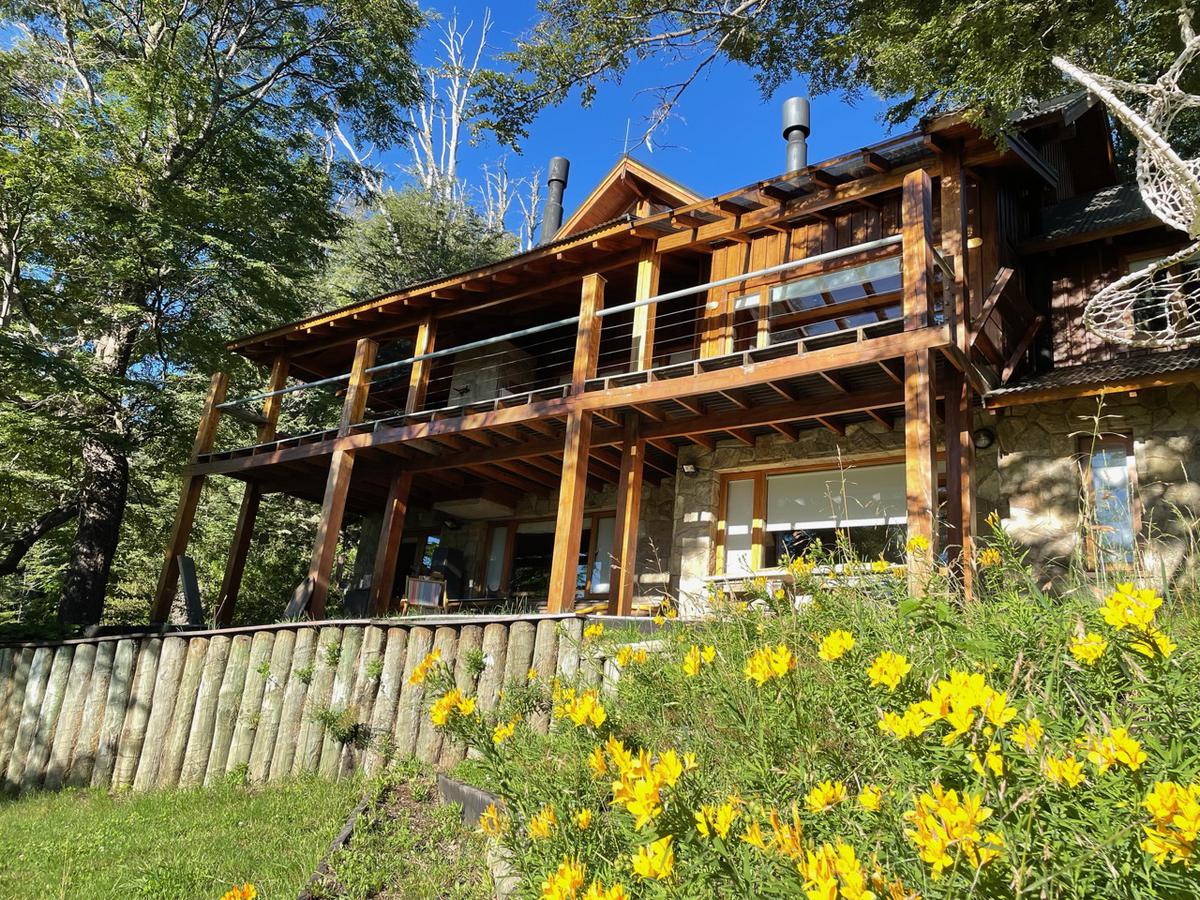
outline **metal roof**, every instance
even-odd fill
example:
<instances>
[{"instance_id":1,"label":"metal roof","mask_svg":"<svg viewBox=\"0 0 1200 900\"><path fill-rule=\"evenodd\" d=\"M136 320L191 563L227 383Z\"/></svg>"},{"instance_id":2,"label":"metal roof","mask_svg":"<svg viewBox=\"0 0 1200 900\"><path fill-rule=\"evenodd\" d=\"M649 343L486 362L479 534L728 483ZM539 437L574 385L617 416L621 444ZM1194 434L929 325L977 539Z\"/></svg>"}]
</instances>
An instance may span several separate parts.
<instances>
[{"instance_id":1,"label":"metal roof","mask_svg":"<svg viewBox=\"0 0 1200 900\"><path fill-rule=\"evenodd\" d=\"M1011 384L988 392L985 399L992 401L1020 395L1075 388L1080 390L1111 384L1125 384L1133 381L1200 369L1200 348L1165 352L1144 352L1104 362L1058 368L1048 372L1021 378Z\"/></svg>"},{"instance_id":2,"label":"metal roof","mask_svg":"<svg viewBox=\"0 0 1200 900\"><path fill-rule=\"evenodd\" d=\"M1034 244L1057 242L1074 237L1146 223L1157 224L1157 220L1143 201L1137 183L1127 182L1104 188L1090 194L1070 198L1043 210L1043 231L1029 243Z\"/></svg>"}]
</instances>

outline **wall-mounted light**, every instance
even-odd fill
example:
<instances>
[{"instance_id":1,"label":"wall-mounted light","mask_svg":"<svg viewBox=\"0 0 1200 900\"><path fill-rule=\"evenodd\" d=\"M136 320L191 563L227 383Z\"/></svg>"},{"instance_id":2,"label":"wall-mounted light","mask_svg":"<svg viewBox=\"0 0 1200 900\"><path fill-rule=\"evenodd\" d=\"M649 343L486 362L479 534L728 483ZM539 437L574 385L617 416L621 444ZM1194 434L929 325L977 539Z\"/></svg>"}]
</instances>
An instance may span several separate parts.
<instances>
[{"instance_id":1,"label":"wall-mounted light","mask_svg":"<svg viewBox=\"0 0 1200 900\"><path fill-rule=\"evenodd\" d=\"M982 450L990 447L996 442L996 434L994 430L990 428L985 427L976 430L973 434L973 443L975 448Z\"/></svg>"},{"instance_id":2,"label":"wall-mounted light","mask_svg":"<svg viewBox=\"0 0 1200 900\"><path fill-rule=\"evenodd\" d=\"M681 470L685 476L693 477L697 475L699 470L697 466L693 463L683 463L681 466Z\"/></svg>"}]
</instances>

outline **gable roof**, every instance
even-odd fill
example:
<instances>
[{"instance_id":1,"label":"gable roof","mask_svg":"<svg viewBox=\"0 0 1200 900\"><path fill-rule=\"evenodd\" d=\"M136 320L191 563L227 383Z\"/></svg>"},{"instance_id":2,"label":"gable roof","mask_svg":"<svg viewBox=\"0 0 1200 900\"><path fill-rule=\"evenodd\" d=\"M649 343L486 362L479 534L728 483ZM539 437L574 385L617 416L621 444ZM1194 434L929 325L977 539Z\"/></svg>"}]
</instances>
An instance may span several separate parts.
<instances>
[{"instance_id":1,"label":"gable roof","mask_svg":"<svg viewBox=\"0 0 1200 900\"><path fill-rule=\"evenodd\" d=\"M625 154L589 194L556 233L555 239L559 240L632 212L640 200L649 200L652 205L665 209L670 209L701 201L702 197L686 187Z\"/></svg>"}]
</instances>

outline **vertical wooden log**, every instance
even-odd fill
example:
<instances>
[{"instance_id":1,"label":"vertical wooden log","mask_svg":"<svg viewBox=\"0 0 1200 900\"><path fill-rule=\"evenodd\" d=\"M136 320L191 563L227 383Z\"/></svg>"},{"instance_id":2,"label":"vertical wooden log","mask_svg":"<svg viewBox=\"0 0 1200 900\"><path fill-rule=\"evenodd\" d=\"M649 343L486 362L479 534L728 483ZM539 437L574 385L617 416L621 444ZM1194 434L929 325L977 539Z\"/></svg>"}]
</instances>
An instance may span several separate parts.
<instances>
[{"instance_id":1,"label":"vertical wooden log","mask_svg":"<svg viewBox=\"0 0 1200 900\"><path fill-rule=\"evenodd\" d=\"M574 679L579 670L581 659L583 620L576 618L558 622L558 648L556 670L556 674L560 681L568 682Z\"/></svg>"},{"instance_id":2,"label":"vertical wooden log","mask_svg":"<svg viewBox=\"0 0 1200 900\"><path fill-rule=\"evenodd\" d=\"M397 758L402 759L415 754L421 720L424 715L423 705L425 690L425 684L412 684L411 679L413 671L432 650L433 632L427 627L414 627L409 631L407 652L394 735L394 745Z\"/></svg>"},{"instance_id":3,"label":"vertical wooden log","mask_svg":"<svg viewBox=\"0 0 1200 900\"><path fill-rule=\"evenodd\" d=\"M229 752L237 722L252 646L252 637L247 634L238 634L232 638L218 694L212 739L204 777L204 784L208 785L225 776Z\"/></svg>"},{"instance_id":4,"label":"vertical wooden log","mask_svg":"<svg viewBox=\"0 0 1200 900\"><path fill-rule=\"evenodd\" d=\"M364 629L361 648L348 707L354 711L355 720L363 725L370 735L373 718L373 707L382 672L385 632L383 628L371 625ZM348 744L343 749L337 774L338 778L348 776L361 767L367 749Z\"/></svg>"},{"instance_id":5,"label":"vertical wooden log","mask_svg":"<svg viewBox=\"0 0 1200 900\"><path fill-rule=\"evenodd\" d=\"M74 655L74 646L60 645L55 652L50 674L38 719L38 724L22 775L21 787L23 791L33 790L41 785L49 761L54 733L65 697L67 685Z\"/></svg>"},{"instance_id":6,"label":"vertical wooden log","mask_svg":"<svg viewBox=\"0 0 1200 900\"><path fill-rule=\"evenodd\" d=\"M616 554L610 578L610 596L609 611L617 615L631 615L635 591L639 523L642 491L645 444L640 438L639 415L633 411L625 415L620 473L617 488L617 505L615 523L614 547Z\"/></svg>"},{"instance_id":7,"label":"vertical wooden log","mask_svg":"<svg viewBox=\"0 0 1200 900\"><path fill-rule=\"evenodd\" d=\"M224 675L232 647L232 639L227 635L216 635L210 640L197 692L194 710L179 779L179 786L186 788L198 786L204 782L211 754Z\"/></svg>"},{"instance_id":8,"label":"vertical wooden log","mask_svg":"<svg viewBox=\"0 0 1200 900\"><path fill-rule=\"evenodd\" d=\"M331 457L317 533L308 571L308 582L311 586L308 610L313 619L324 619L332 564L339 538L354 461L354 451L338 449ZM360 339L357 344L338 431L341 436L348 434L351 427L362 420L365 409L370 380L368 370L374 363L378 346L376 342L369 339Z\"/></svg>"},{"instance_id":9,"label":"vertical wooden log","mask_svg":"<svg viewBox=\"0 0 1200 900\"><path fill-rule=\"evenodd\" d=\"M296 757L296 748L299 738L309 683L312 675L318 636L316 628L303 628L297 633L282 703L279 728L268 776L268 781L278 781L291 775Z\"/></svg>"},{"instance_id":10,"label":"vertical wooden log","mask_svg":"<svg viewBox=\"0 0 1200 900\"><path fill-rule=\"evenodd\" d=\"M397 558L403 531L412 479L412 472L398 468L393 471L384 510L384 514L378 542L371 583L369 616L383 616L388 613L396 574Z\"/></svg>"},{"instance_id":11,"label":"vertical wooden log","mask_svg":"<svg viewBox=\"0 0 1200 900\"><path fill-rule=\"evenodd\" d=\"M435 764L440 755L443 738L441 732L437 730L429 716L424 715L420 718L416 751L417 758L422 762L428 764ZM455 628L444 626L435 630L433 649L441 651L441 659L453 671L456 664L457 642L458 636Z\"/></svg>"},{"instance_id":12,"label":"vertical wooden log","mask_svg":"<svg viewBox=\"0 0 1200 900\"><path fill-rule=\"evenodd\" d=\"M536 638L536 626L531 622L522 620L514 622L509 627L507 656L503 683L513 683L522 684L526 682L529 671L532 667L534 645Z\"/></svg>"},{"instance_id":13,"label":"vertical wooden log","mask_svg":"<svg viewBox=\"0 0 1200 900\"><path fill-rule=\"evenodd\" d=\"M193 721L193 716L197 703L197 696L202 678L208 651L209 638L189 638L183 669L165 737L165 744L154 784L158 787L174 787L178 785Z\"/></svg>"},{"instance_id":14,"label":"vertical wooden log","mask_svg":"<svg viewBox=\"0 0 1200 900\"><path fill-rule=\"evenodd\" d=\"M80 733L85 703L89 695L89 686L95 666L98 647L95 643L83 643L76 646L66 684L64 697L54 732L49 759L44 780L44 789L51 791L59 790L64 782Z\"/></svg>"},{"instance_id":15,"label":"vertical wooden log","mask_svg":"<svg viewBox=\"0 0 1200 900\"><path fill-rule=\"evenodd\" d=\"M179 573L177 557L186 552L196 512L204 483L204 476L185 474L179 503L165 554L164 564L151 608L150 620L153 624L165 622L175 597ZM190 459L194 463L200 455L209 451L214 444L221 413L219 406L224 401L228 385L228 374L218 372L213 375L202 412Z\"/></svg>"},{"instance_id":16,"label":"vertical wooden log","mask_svg":"<svg viewBox=\"0 0 1200 900\"><path fill-rule=\"evenodd\" d=\"M922 168L906 175L903 182L902 211L902 241L903 317L905 330L913 330L925 327L933 322L932 308L933 296L930 288L932 207L930 178Z\"/></svg>"},{"instance_id":17,"label":"vertical wooden log","mask_svg":"<svg viewBox=\"0 0 1200 900\"><path fill-rule=\"evenodd\" d=\"M259 726L256 730L249 763L248 777L251 783L262 783L268 779L271 762L278 740L284 695L289 676L297 635L295 630L287 629L276 633L270 660L270 674L266 680Z\"/></svg>"},{"instance_id":18,"label":"vertical wooden log","mask_svg":"<svg viewBox=\"0 0 1200 900\"><path fill-rule=\"evenodd\" d=\"M167 736L175 709L175 701L179 696L179 683L184 675L184 669L187 659L187 642L185 638L171 636L162 642L162 657L158 662L158 671L154 688L154 702L150 708L150 719L146 721L145 740L142 746L142 757L138 762L137 774L133 776L133 791L145 791L158 783L158 771L167 748Z\"/></svg>"},{"instance_id":19,"label":"vertical wooden log","mask_svg":"<svg viewBox=\"0 0 1200 900\"><path fill-rule=\"evenodd\" d=\"M459 629L454 671L455 687L465 696L473 696L477 694L477 676L472 674L470 663L470 657L481 650L484 629L476 625L464 625ZM454 766L464 758L466 747L448 736L444 736L438 761L439 767L444 770Z\"/></svg>"},{"instance_id":20,"label":"vertical wooden log","mask_svg":"<svg viewBox=\"0 0 1200 900\"><path fill-rule=\"evenodd\" d=\"M584 500L593 414L589 411L572 411L567 415L562 474L548 597L549 612L559 612L574 608ZM582 396L586 380L595 377L602 323L597 314L603 308L606 279L594 273L584 277L581 297L580 314L572 372L571 397Z\"/></svg>"},{"instance_id":21,"label":"vertical wooden log","mask_svg":"<svg viewBox=\"0 0 1200 900\"><path fill-rule=\"evenodd\" d=\"M77 734L71 750L70 759L63 774L64 782L71 786L87 786L90 782L101 731L105 715L105 707L117 646L117 641L103 641L95 645L95 656L88 682L85 686L83 703Z\"/></svg>"},{"instance_id":22,"label":"vertical wooden log","mask_svg":"<svg viewBox=\"0 0 1200 900\"><path fill-rule=\"evenodd\" d=\"M536 671L538 679L542 684L549 685L553 680L556 674L557 648L557 621L549 619L543 619L537 623L532 662L532 668ZM531 716L531 727L540 732L544 733L548 730L550 722L550 714L539 710Z\"/></svg>"},{"instance_id":23,"label":"vertical wooden log","mask_svg":"<svg viewBox=\"0 0 1200 900\"><path fill-rule=\"evenodd\" d=\"M341 628L330 626L321 628L316 653L313 662L313 677L306 696L304 711L293 770L294 774L316 772L319 765L321 749L324 739L324 729L318 717L328 709L337 663L330 661L340 654L342 635Z\"/></svg>"},{"instance_id":24,"label":"vertical wooden log","mask_svg":"<svg viewBox=\"0 0 1200 900\"><path fill-rule=\"evenodd\" d=\"M350 709L350 699L360 651L364 635L364 628L357 626L346 626L343 631L338 662L335 670L328 708L331 714L340 714ZM337 777L344 745L326 728L323 734L317 771L325 778Z\"/></svg>"},{"instance_id":25,"label":"vertical wooden log","mask_svg":"<svg viewBox=\"0 0 1200 900\"><path fill-rule=\"evenodd\" d=\"M20 650L12 647L0 647L0 736L4 733L6 720L8 715L8 702L13 690L15 670L15 662Z\"/></svg>"},{"instance_id":26,"label":"vertical wooden log","mask_svg":"<svg viewBox=\"0 0 1200 900\"><path fill-rule=\"evenodd\" d=\"M905 354L905 438L908 534L910 539L923 538L929 548L910 561L910 573L920 580L928 573L922 570L922 562L927 566L937 554L937 517L936 448L934 434L934 361L932 352L922 351Z\"/></svg>"},{"instance_id":27,"label":"vertical wooden log","mask_svg":"<svg viewBox=\"0 0 1200 900\"><path fill-rule=\"evenodd\" d=\"M409 391L406 399L405 412L410 414L423 408L426 400L427 389L433 360L417 359L411 368ZM431 313L419 325L414 347L413 357L419 357L434 352L436 342L437 320Z\"/></svg>"},{"instance_id":28,"label":"vertical wooden log","mask_svg":"<svg viewBox=\"0 0 1200 900\"><path fill-rule=\"evenodd\" d=\"M505 673L507 669L508 634L509 630L504 624L492 623L484 627L482 646L484 657L484 668L479 677L477 693L477 707L482 713L490 714L495 711L505 680Z\"/></svg>"},{"instance_id":29,"label":"vertical wooden log","mask_svg":"<svg viewBox=\"0 0 1200 900\"><path fill-rule=\"evenodd\" d=\"M77 770L73 772L73 777L77 776L79 785L89 784L94 788L108 788L111 784L128 703L133 688L135 667L137 659L138 642L131 639L117 641L104 703L104 712L95 747L94 758L89 772L76 761Z\"/></svg>"},{"instance_id":30,"label":"vertical wooden log","mask_svg":"<svg viewBox=\"0 0 1200 900\"><path fill-rule=\"evenodd\" d=\"M163 649L164 640L159 637L141 640L137 657L132 691L127 704L127 710L120 735L111 783L113 788L120 789L133 785L140 765L150 718Z\"/></svg>"},{"instance_id":31,"label":"vertical wooden log","mask_svg":"<svg viewBox=\"0 0 1200 900\"><path fill-rule=\"evenodd\" d=\"M4 781L7 788L16 789L21 785L27 758L34 739L55 653L52 648L44 646L36 648L31 661L25 691Z\"/></svg>"},{"instance_id":32,"label":"vertical wooden log","mask_svg":"<svg viewBox=\"0 0 1200 900\"><path fill-rule=\"evenodd\" d=\"M653 360L657 304L646 304L633 309L631 360L631 371L644 371L653 367ZM657 295L659 291L661 257L654 249L654 241L646 240L640 248L635 291L635 301L640 301Z\"/></svg>"},{"instance_id":33,"label":"vertical wooden log","mask_svg":"<svg viewBox=\"0 0 1200 900\"><path fill-rule=\"evenodd\" d=\"M225 768L226 773L236 773L248 766L255 734L258 728L275 635L269 632L257 632L252 640L247 670L234 731Z\"/></svg>"},{"instance_id":34,"label":"vertical wooden log","mask_svg":"<svg viewBox=\"0 0 1200 900\"><path fill-rule=\"evenodd\" d=\"M385 748L391 743L403 681L407 646L407 629L394 627L388 629L383 656L383 663L371 717L371 728L372 742L364 757L363 768L367 776L374 776L385 763Z\"/></svg>"},{"instance_id":35,"label":"vertical wooden log","mask_svg":"<svg viewBox=\"0 0 1200 900\"><path fill-rule=\"evenodd\" d=\"M33 648L26 647L17 651L14 657L10 690L5 705L6 709L3 727L0 731L0 788L4 785L9 764L12 757L21 720L21 715L29 683L31 668L35 653Z\"/></svg>"}]
</instances>

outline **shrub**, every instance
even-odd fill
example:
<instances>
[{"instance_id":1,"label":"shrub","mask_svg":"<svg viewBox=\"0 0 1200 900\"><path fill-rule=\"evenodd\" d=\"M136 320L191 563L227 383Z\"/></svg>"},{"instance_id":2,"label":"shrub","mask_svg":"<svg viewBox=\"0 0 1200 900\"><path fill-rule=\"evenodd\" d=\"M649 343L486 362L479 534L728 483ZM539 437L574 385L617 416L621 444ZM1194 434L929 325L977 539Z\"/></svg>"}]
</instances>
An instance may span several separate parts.
<instances>
[{"instance_id":1,"label":"shrub","mask_svg":"<svg viewBox=\"0 0 1200 900\"><path fill-rule=\"evenodd\" d=\"M817 897L1197 896L1200 879L1190 863L1200 824L1200 676L1195 659L1196 623L1190 609L1164 602L1155 590L1125 584L1099 598L1081 593L1055 599L1042 593L1012 547L997 536L980 552L976 598L959 603L932 565L924 592L911 598L903 571L796 559L793 585L771 592L760 583L744 598L715 597L711 618L665 629L647 654L628 649L640 637L612 628L591 640L621 665L615 681L508 684L496 716L485 718L456 691L444 666L428 675L442 729L480 751L473 774L504 800L481 819L481 829L503 844L522 874L525 897ZM524 725L527 715L552 710L553 726L544 736Z\"/></svg>"}]
</instances>

